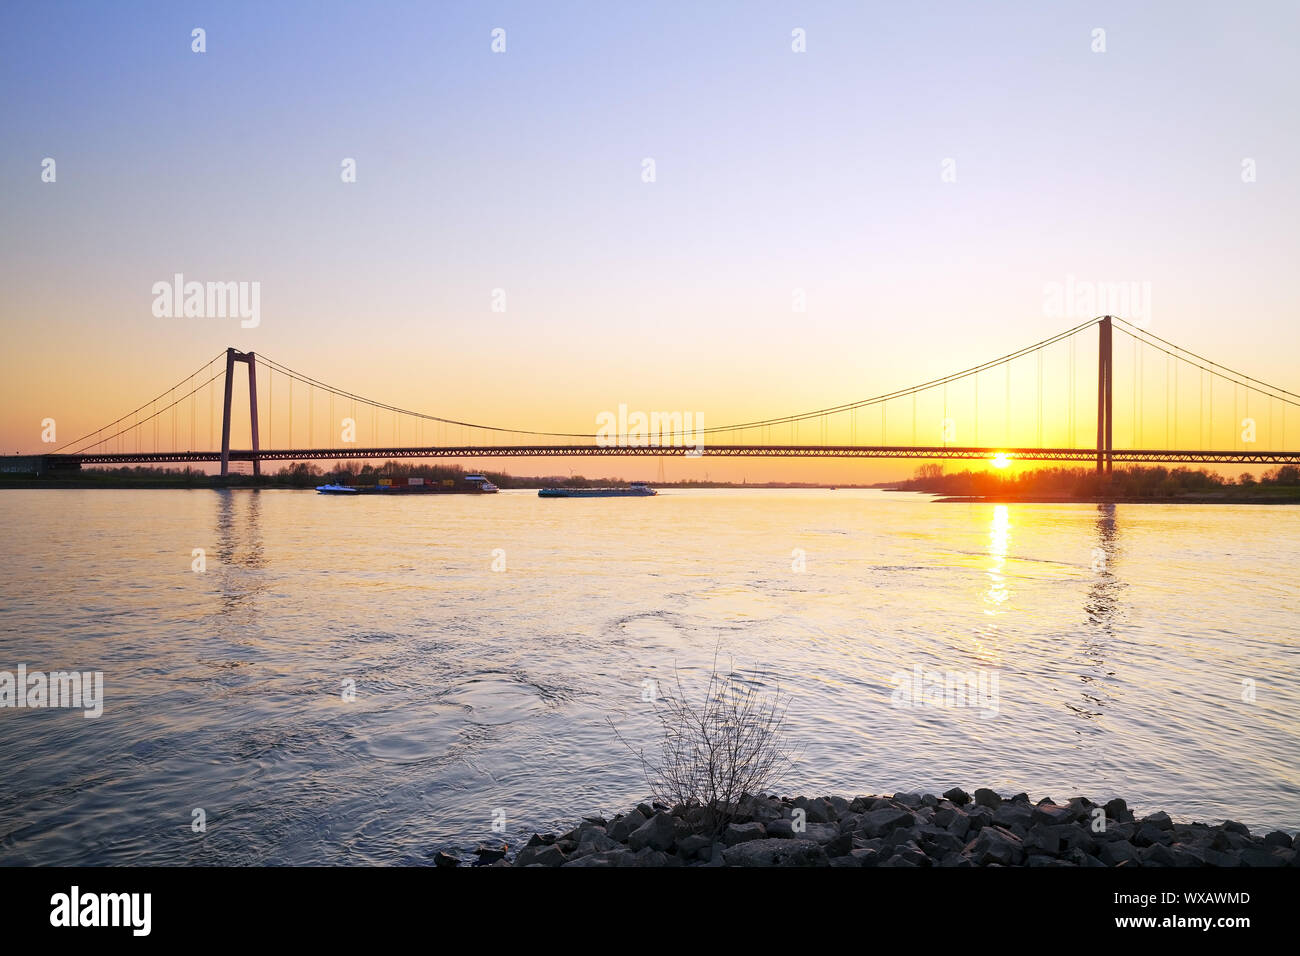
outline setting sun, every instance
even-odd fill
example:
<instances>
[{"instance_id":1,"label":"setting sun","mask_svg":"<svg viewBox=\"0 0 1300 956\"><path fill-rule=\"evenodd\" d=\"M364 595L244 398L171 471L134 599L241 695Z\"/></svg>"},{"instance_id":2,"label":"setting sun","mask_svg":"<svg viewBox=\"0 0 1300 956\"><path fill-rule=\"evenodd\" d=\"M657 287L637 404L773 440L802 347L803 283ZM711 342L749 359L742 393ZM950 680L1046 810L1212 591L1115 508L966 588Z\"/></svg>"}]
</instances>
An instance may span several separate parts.
<instances>
[{"instance_id":1,"label":"setting sun","mask_svg":"<svg viewBox=\"0 0 1300 956\"><path fill-rule=\"evenodd\" d=\"M997 453L991 461L992 467L999 469L1004 469L1008 467L1011 461L1005 453Z\"/></svg>"}]
</instances>

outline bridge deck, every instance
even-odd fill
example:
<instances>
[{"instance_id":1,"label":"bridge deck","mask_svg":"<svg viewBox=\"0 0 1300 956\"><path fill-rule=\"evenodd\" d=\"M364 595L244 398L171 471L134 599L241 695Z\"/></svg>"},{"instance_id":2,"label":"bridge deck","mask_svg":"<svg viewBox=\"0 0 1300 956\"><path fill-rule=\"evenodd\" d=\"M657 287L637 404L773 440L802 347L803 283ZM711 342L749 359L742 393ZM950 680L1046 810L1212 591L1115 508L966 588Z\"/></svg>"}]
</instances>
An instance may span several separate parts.
<instances>
[{"instance_id":1,"label":"bridge deck","mask_svg":"<svg viewBox=\"0 0 1300 956\"><path fill-rule=\"evenodd\" d=\"M623 457L854 458L952 460L986 460L1000 454L1015 460L1095 462L1098 456L1096 448L1015 448L991 447L831 445L707 445L698 449L691 447L561 445L455 446L277 449L229 450L230 461L281 461L454 458ZM1108 458L1117 463L1180 463L1300 464L1300 451L1113 449ZM183 452L103 453L43 456L55 466L220 462L220 451L187 451Z\"/></svg>"}]
</instances>

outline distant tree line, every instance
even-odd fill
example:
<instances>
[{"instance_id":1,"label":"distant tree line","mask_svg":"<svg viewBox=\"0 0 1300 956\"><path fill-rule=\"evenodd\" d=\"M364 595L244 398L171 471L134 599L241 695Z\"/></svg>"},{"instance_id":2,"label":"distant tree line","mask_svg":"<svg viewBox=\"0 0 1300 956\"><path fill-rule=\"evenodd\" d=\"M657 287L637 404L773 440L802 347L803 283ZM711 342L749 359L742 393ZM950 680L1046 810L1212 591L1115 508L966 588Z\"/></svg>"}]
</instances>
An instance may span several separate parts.
<instances>
[{"instance_id":1,"label":"distant tree line","mask_svg":"<svg viewBox=\"0 0 1300 956\"><path fill-rule=\"evenodd\" d=\"M1257 477L1247 472L1234 479L1201 469L1133 466L1101 474L1092 469L1051 467L1004 474L993 471L965 471L946 474L941 463L919 466L914 477L892 485L900 489L956 496L1008 495L1158 497L1222 493L1226 495L1241 494L1243 489L1263 490L1270 487L1279 491L1300 488L1300 467L1289 465L1276 467Z\"/></svg>"}]
</instances>

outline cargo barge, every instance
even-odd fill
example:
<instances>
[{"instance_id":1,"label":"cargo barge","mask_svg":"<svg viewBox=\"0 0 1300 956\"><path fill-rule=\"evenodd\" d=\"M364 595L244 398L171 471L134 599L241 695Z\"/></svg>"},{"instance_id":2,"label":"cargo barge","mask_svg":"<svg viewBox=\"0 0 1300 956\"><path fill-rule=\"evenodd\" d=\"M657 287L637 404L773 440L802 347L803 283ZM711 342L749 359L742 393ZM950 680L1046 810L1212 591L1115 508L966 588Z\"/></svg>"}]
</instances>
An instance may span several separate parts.
<instances>
[{"instance_id":1,"label":"cargo barge","mask_svg":"<svg viewBox=\"0 0 1300 956\"><path fill-rule=\"evenodd\" d=\"M612 497L644 497L658 495L657 491L649 487L646 482L632 482L626 487L566 488L546 488L539 490L538 496L544 498L589 498Z\"/></svg>"},{"instance_id":2,"label":"cargo barge","mask_svg":"<svg viewBox=\"0 0 1300 956\"><path fill-rule=\"evenodd\" d=\"M395 484L391 479L383 478L375 485L351 485L329 484L316 487L317 492L326 495L348 496L367 495L425 495L448 494L488 494L497 493L499 489L483 475L467 475L460 479L427 480L422 478L408 478L403 484Z\"/></svg>"}]
</instances>

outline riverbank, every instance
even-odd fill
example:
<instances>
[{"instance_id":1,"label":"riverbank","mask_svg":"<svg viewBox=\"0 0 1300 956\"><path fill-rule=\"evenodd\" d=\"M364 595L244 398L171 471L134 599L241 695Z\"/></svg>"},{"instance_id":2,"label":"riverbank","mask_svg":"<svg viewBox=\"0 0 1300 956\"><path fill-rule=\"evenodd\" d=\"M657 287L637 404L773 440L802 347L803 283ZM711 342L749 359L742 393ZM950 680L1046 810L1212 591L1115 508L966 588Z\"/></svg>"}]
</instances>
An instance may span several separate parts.
<instances>
[{"instance_id":1,"label":"riverbank","mask_svg":"<svg viewBox=\"0 0 1300 956\"><path fill-rule=\"evenodd\" d=\"M1300 867L1300 837L1280 831L1254 835L1242 824L1229 820L1213 826L1198 822L1176 823L1162 811L1137 818L1118 797L1102 804L1077 796L1060 805L1047 798L1034 802L1023 792L1007 799L985 788L970 794L956 787L941 796L903 792L890 796L798 798L759 797L742 799L732 820L718 833L699 808L642 805L612 819L591 816L564 834L534 834L523 848L480 847L475 859L462 860L445 853L437 854L436 865L632 867L690 866L729 867L921 867L1028 866L1071 867Z\"/></svg>"},{"instance_id":2,"label":"riverbank","mask_svg":"<svg viewBox=\"0 0 1300 956\"><path fill-rule=\"evenodd\" d=\"M1210 504L1293 505L1300 504L1300 497L1281 495L1261 495L1257 496L1235 495L1123 496L1017 495L994 494L990 495L949 496L935 498L934 503L1073 504Z\"/></svg>"}]
</instances>

